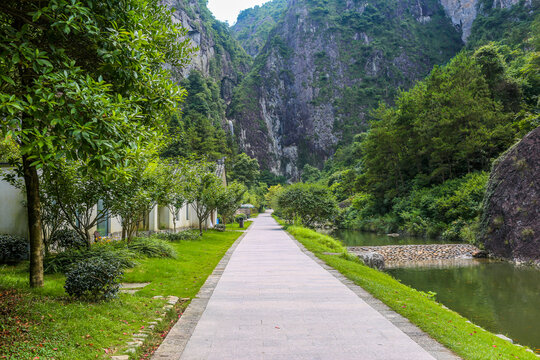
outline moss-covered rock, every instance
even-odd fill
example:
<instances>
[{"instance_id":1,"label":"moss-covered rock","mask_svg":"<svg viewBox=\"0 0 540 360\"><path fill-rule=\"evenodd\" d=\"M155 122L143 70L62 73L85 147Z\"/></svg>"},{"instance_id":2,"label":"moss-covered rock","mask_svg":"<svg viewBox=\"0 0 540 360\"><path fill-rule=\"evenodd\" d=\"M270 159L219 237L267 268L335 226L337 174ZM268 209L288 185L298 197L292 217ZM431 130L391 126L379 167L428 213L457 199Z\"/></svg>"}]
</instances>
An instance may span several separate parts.
<instances>
[{"instance_id":1,"label":"moss-covered rock","mask_svg":"<svg viewBox=\"0 0 540 360\"><path fill-rule=\"evenodd\" d=\"M518 143L511 148L494 163L484 201L484 211L480 231L480 239L488 251L497 256L516 260L535 261L540 261L540 126L527 135Z\"/></svg>"}]
</instances>

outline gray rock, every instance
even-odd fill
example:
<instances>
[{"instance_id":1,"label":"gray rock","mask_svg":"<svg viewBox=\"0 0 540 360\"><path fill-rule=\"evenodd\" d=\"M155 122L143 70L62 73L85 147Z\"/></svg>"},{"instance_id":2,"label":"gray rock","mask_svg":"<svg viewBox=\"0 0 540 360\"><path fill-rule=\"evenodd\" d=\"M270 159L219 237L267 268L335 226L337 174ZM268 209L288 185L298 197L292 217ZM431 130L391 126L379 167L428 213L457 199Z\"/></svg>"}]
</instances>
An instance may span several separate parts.
<instances>
[{"instance_id":1,"label":"gray rock","mask_svg":"<svg viewBox=\"0 0 540 360\"><path fill-rule=\"evenodd\" d=\"M498 257L514 260L527 261L540 261L540 126L527 135L498 159L494 164L486 190L483 215L481 222L479 240L483 242L486 250Z\"/></svg>"},{"instance_id":2,"label":"gray rock","mask_svg":"<svg viewBox=\"0 0 540 360\"><path fill-rule=\"evenodd\" d=\"M358 258L364 262L364 264L370 267L380 270L384 269L385 265L385 261L383 256L380 254L373 252L365 252L357 254Z\"/></svg>"},{"instance_id":3,"label":"gray rock","mask_svg":"<svg viewBox=\"0 0 540 360\"><path fill-rule=\"evenodd\" d=\"M509 338L504 335L500 334L496 334L496 336L500 338L513 344L514 343L512 339Z\"/></svg>"}]
</instances>

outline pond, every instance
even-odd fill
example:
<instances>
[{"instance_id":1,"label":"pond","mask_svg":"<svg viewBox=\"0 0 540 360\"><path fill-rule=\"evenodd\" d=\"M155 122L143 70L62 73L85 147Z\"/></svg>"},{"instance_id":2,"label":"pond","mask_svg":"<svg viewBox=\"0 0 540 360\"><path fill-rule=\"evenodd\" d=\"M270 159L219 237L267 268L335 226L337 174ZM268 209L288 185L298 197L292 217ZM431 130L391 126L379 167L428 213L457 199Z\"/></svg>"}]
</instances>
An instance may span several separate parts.
<instances>
[{"instance_id":1,"label":"pond","mask_svg":"<svg viewBox=\"0 0 540 360\"><path fill-rule=\"evenodd\" d=\"M471 259L450 260L415 263L409 263L404 267L385 270L401 282L418 290L426 292L432 291L437 293L436 300L467 318L474 323L496 334L504 334L518 343L536 349L540 349L540 270L528 267L519 267L507 262ZM369 246L435 244L442 242L431 239L408 237L395 237L351 230L336 230L329 234L347 246Z\"/></svg>"},{"instance_id":2,"label":"pond","mask_svg":"<svg viewBox=\"0 0 540 360\"><path fill-rule=\"evenodd\" d=\"M428 244L449 243L434 239L415 237L409 237L405 236L393 237L383 234L368 233L354 230L346 230L320 231L330 235L336 239L341 241L345 246L372 246L395 245L423 245Z\"/></svg>"},{"instance_id":3,"label":"pond","mask_svg":"<svg viewBox=\"0 0 540 360\"><path fill-rule=\"evenodd\" d=\"M386 271L407 285L425 292L432 291L437 293L436 300L449 308L461 314L476 324L496 334L503 334L520 344L529 346L533 349L540 349L540 270L528 267L521 267L505 262L473 260L461 261L461 266L449 266L441 265L390 269Z\"/></svg>"}]
</instances>

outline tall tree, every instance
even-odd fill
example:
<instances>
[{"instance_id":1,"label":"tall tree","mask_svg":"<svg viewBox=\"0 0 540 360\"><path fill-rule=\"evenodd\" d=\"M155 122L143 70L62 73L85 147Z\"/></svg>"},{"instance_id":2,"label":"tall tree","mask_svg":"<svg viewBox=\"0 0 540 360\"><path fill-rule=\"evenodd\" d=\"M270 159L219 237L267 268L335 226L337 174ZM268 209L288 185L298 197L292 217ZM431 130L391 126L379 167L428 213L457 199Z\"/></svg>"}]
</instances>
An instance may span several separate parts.
<instances>
[{"instance_id":1,"label":"tall tree","mask_svg":"<svg viewBox=\"0 0 540 360\"><path fill-rule=\"evenodd\" d=\"M41 206L38 169L52 165L55 159L77 160L87 162L89 170L111 179L117 168L127 163L140 150L141 145L160 136L165 126L164 118L169 118L184 97L184 91L170 80L168 69L184 67L191 51L185 31L174 24L170 12L157 0L81 0L77 1L65 0L4 0L0 4L0 120L3 135L9 136L19 144L22 161L22 173L26 188L30 245L30 285L36 288L43 285Z\"/></svg>"}]
</instances>

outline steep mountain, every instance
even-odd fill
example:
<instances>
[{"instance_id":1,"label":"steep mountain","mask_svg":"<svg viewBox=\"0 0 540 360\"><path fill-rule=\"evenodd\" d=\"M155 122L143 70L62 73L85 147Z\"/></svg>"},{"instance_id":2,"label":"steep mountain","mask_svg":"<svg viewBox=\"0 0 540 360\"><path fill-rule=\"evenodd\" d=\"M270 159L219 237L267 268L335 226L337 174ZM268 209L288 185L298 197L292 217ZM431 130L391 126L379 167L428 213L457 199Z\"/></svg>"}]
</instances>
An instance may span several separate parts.
<instances>
[{"instance_id":1,"label":"steep mountain","mask_svg":"<svg viewBox=\"0 0 540 360\"><path fill-rule=\"evenodd\" d=\"M248 54L253 57L257 56L264 46L269 34L273 29L283 14L287 6L288 0L276 0L265 3L261 6L257 6L243 11L238 16L236 24L231 29L235 37L241 44Z\"/></svg>"},{"instance_id":2,"label":"steep mountain","mask_svg":"<svg viewBox=\"0 0 540 360\"><path fill-rule=\"evenodd\" d=\"M236 147L232 138L232 129L226 117L226 109L232 98L233 90L241 81L250 68L252 60L232 35L228 25L215 19L207 7L205 0L164 0L173 11L174 20L188 30L188 36L197 51L190 65L180 73L174 74L175 80L185 88L188 94L183 106L181 118L172 118L169 126L170 142L161 155L166 157L187 156L194 154L201 155L214 159L233 155Z\"/></svg>"},{"instance_id":3,"label":"steep mountain","mask_svg":"<svg viewBox=\"0 0 540 360\"><path fill-rule=\"evenodd\" d=\"M207 1L201 0L163 0L173 11L174 20L179 23L189 31L188 35L192 42L198 49L190 65L180 74L175 74L178 80L185 79L193 69L200 71L205 77L209 77L215 80L220 88L222 97L227 103L231 100L234 87L240 82L244 75L249 71L251 60L245 51L233 37L227 24L216 20L206 5Z\"/></svg>"},{"instance_id":4,"label":"steep mountain","mask_svg":"<svg viewBox=\"0 0 540 360\"><path fill-rule=\"evenodd\" d=\"M298 178L298 169L307 163L320 166L333 152L340 141L349 142L354 134L365 130L368 111L381 101L391 101L401 88L408 88L417 80L426 76L435 64L444 64L463 47L460 32L453 26L442 5L435 0L387 0L370 3L360 0L290 0L286 11L269 36L267 43L258 56L251 71L235 92L228 114L236 120L236 134L242 147L251 155L257 157L263 166L291 178Z\"/></svg>"}]
</instances>

